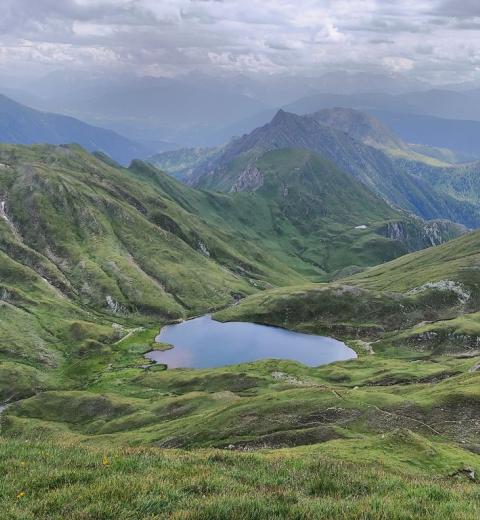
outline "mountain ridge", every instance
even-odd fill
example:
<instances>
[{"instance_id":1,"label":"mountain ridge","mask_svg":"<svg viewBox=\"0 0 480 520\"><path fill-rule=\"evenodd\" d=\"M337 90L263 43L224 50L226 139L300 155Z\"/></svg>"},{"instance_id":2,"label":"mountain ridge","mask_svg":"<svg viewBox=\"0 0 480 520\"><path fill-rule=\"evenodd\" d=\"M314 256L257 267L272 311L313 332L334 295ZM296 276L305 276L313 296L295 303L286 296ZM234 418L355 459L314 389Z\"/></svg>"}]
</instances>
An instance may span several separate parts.
<instances>
[{"instance_id":1,"label":"mountain ridge","mask_svg":"<svg viewBox=\"0 0 480 520\"><path fill-rule=\"evenodd\" d=\"M152 153L145 147L132 141L113 131L90 125L73 117L49 112L38 111L16 102L1 94L0 96L0 142L15 144L25 144L48 143L54 145L76 143L82 146L91 152L98 151L105 153L123 165L127 165L133 159L146 157Z\"/></svg>"},{"instance_id":2,"label":"mountain ridge","mask_svg":"<svg viewBox=\"0 0 480 520\"><path fill-rule=\"evenodd\" d=\"M463 223L469 226L480 225L480 216L479 209L468 201L461 202L449 194L435 192L424 178L415 174L415 168L426 168L425 164L418 162L415 157L408 159L409 168L404 167L403 160L398 161L380 149L366 145L342 131L318 122L309 115L301 116L280 109L271 122L239 138L233 140L211 157L195 167L187 182L195 187L228 192L245 169L267 151L282 148L297 148L313 150L331 161L380 196L395 206L411 212L425 219L446 219Z\"/></svg>"}]
</instances>

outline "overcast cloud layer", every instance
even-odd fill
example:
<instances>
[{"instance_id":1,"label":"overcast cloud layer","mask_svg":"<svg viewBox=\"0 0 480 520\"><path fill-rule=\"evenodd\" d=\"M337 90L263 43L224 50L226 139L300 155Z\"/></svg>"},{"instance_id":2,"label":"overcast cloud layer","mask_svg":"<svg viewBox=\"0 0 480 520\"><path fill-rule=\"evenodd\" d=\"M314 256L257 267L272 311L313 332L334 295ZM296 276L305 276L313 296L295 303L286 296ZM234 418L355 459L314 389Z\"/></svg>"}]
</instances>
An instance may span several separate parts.
<instances>
[{"instance_id":1,"label":"overcast cloud layer","mask_svg":"<svg viewBox=\"0 0 480 520\"><path fill-rule=\"evenodd\" d=\"M317 75L335 69L401 73L432 82L446 83L480 79L480 2L476 0L167 0L2 0L0 19L0 71L4 74L41 73L56 69L82 69L155 75L174 75L196 69L213 72L280 73Z\"/></svg>"}]
</instances>

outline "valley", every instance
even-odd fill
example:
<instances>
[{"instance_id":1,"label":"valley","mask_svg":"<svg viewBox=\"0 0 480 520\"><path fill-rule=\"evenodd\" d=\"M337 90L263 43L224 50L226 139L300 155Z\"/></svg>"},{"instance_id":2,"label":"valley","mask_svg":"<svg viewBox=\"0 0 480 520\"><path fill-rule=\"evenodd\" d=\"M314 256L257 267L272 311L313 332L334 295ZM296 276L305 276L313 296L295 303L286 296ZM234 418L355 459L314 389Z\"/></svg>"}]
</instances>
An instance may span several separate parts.
<instances>
[{"instance_id":1,"label":"valley","mask_svg":"<svg viewBox=\"0 0 480 520\"><path fill-rule=\"evenodd\" d=\"M192 172L181 182L149 163L137 159L124 168L103 153L89 153L77 145L0 145L0 467L5 477L0 496L7 497L8 518L167 518L271 518L272 510L279 518L448 518L467 520L478 515L480 360L479 231L471 231L478 209L474 165L453 166L435 162L410 148L375 122L356 113L336 111L303 117L280 113L267 125L215 152L188 154L180 159ZM214 327L239 325L233 335L240 352L264 348L251 340L260 337L258 325L265 325L267 353L242 359L219 356L215 363L215 348L227 348L228 338L206 336L203 358L200 339L172 348L164 333L173 327L198 324L206 313ZM331 358L301 358L300 336L314 342L317 334L328 338L325 348L338 342L353 355ZM194 366L181 361L163 364L162 359L181 353L181 347L199 348ZM157 362L144 357L154 349Z\"/></svg>"},{"instance_id":2,"label":"valley","mask_svg":"<svg viewBox=\"0 0 480 520\"><path fill-rule=\"evenodd\" d=\"M480 2L472 0L267 0L2 0L0 19L0 520L480 520Z\"/></svg>"}]
</instances>

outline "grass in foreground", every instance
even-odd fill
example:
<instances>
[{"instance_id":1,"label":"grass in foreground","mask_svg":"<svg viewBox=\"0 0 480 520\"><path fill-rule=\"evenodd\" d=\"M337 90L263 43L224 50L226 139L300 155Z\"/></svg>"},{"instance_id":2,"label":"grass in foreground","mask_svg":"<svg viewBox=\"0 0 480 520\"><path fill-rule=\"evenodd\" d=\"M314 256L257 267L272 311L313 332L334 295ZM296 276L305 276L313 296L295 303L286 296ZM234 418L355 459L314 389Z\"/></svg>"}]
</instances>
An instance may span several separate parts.
<instances>
[{"instance_id":1,"label":"grass in foreground","mask_svg":"<svg viewBox=\"0 0 480 520\"><path fill-rule=\"evenodd\" d=\"M433 518L455 520L469 520L480 515L480 491L478 485L461 476L408 475L386 469L381 462L371 464L342 462L313 448L256 453L233 453L215 450L204 450L190 452L149 448L113 448L109 449L0 440L0 499L3 504L3 518L14 520L69 519L73 520L144 519L178 518L187 519L270 519L274 518L404 520Z\"/></svg>"}]
</instances>

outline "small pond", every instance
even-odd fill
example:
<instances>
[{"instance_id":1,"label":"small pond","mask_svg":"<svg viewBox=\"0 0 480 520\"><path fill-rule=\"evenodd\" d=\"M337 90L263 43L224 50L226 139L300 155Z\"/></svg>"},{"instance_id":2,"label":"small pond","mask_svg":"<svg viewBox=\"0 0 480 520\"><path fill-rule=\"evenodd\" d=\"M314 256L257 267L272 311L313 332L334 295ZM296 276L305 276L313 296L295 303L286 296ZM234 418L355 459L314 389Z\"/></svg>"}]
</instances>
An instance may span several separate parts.
<instances>
[{"instance_id":1,"label":"small pond","mask_svg":"<svg viewBox=\"0 0 480 520\"><path fill-rule=\"evenodd\" d=\"M243 322L232 322L222 323L214 320L208 315L177 324L165 326L156 338L157 342L168 343L174 346L170 351L150 351L145 357L170 368L211 368L272 358L294 360L309 366L316 366L338 361L356 358L356 353L343 343L332 338L295 332L275 327Z\"/></svg>"}]
</instances>

